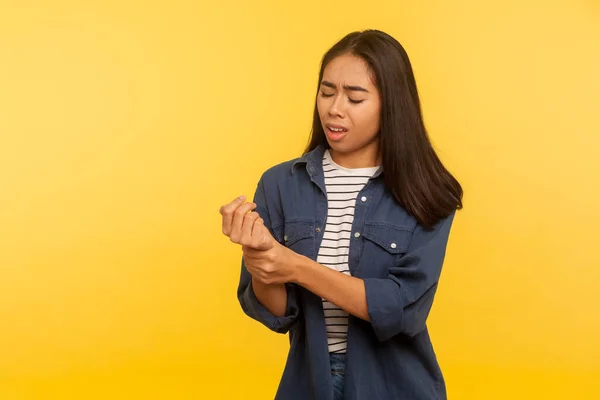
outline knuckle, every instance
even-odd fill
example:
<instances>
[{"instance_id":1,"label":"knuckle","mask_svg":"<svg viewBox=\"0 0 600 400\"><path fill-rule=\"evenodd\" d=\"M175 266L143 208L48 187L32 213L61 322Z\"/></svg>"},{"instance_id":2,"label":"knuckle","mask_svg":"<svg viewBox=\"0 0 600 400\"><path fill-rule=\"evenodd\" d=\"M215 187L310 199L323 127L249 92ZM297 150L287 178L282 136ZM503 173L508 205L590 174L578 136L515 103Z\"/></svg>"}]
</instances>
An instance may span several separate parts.
<instances>
[{"instance_id":1,"label":"knuckle","mask_svg":"<svg viewBox=\"0 0 600 400\"><path fill-rule=\"evenodd\" d=\"M258 218L258 214L254 212L252 212L245 215L245 217L246 219L251 220Z\"/></svg>"},{"instance_id":2,"label":"knuckle","mask_svg":"<svg viewBox=\"0 0 600 400\"><path fill-rule=\"evenodd\" d=\"M246 211L244 207L240 207L236 209L234 213L239 216L243 215L247 212Z\"/></svg>"}]
</instances>

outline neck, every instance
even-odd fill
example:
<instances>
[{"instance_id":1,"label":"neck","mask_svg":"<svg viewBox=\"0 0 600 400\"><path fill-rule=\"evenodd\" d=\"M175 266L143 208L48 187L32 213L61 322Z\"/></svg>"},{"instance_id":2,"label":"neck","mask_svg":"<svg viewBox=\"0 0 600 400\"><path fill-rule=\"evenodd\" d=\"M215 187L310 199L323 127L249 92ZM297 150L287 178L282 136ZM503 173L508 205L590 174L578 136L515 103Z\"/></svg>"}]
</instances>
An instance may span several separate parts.
<instances>
[{"instance_id":1,"label":"neck","mask_svg":"<svg viewBox=\"0 0 600 400\"><path fill-rule=\"evenodd\" d=\"M365 146L365 147L355 150L349 152L345 152L331 148L328 149L334 162L342 167L351 169L358 168L365 168L376 167L381 164L381 157L378 150L378 146Z\"/></svg>"}]
</instances>

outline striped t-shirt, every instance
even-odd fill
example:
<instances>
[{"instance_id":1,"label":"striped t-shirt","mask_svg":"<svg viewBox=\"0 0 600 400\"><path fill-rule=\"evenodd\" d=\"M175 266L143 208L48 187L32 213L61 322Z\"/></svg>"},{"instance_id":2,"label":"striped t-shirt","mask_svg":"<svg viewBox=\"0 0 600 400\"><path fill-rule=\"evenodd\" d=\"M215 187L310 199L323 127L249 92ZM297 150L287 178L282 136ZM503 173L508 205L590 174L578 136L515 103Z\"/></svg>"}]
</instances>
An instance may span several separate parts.
<instances>
[{"instance_id":1,"label":"striped t-shirt","mask_svg":"<svg viewBox=\"0 0 600 400\"><path fill-rule=\"evenodd\" d=\"M367 182L369 178L375 174L379 167L349 169L335 164L328 150L324 153L323 161L324 178L328 200L328 211L326 225L322 242L318 253L317 262L342 273L350 275L348 264L348 259L351 231L354 218L354 212L357 196ZM324 311L329 351L333 353L345 353L347 347L348 313L344 311L329 301L322 299Z\"/></svg>"}]
</instances>

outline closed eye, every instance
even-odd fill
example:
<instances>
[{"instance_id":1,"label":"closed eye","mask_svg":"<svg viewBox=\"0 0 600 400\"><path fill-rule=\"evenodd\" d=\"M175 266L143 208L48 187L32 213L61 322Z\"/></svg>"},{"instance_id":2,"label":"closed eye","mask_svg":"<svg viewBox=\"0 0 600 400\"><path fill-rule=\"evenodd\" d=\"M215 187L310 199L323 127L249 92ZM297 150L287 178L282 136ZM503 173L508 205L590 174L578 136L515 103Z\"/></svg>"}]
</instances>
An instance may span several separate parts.
<instances>
[{"instance_id":1,"label":"closed eye","mask_svg":"<svg viewBox=\"0 0 600 400\"><path fill-rule=\"evenodd\" d=\"M365 100L357 100L350 98L348 98L349 102L353 104L359 104L363 102ZM334 96L334 94L328 94L324 92L321 92L321 96L327 98Z\"/></svg>"}]
</instances>

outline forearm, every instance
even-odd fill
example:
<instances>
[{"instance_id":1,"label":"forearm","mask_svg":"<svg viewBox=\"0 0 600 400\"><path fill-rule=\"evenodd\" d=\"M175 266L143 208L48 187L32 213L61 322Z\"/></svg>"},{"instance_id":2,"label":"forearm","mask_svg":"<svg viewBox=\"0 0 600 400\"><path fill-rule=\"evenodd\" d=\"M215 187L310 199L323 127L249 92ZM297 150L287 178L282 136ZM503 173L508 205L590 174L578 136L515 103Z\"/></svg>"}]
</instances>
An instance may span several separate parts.
<instances>
[{"instance_id":1,"label":"forearm","mask_svg":"<svg viewBox=\"0 0 600 400\"><path fill-rule=\"evenodd\" d=\"M284 284L266 284L262 283L256 278L252 277L252 288L256 297L262 305L264 307L276 316L280 317L285 315L287 304L287 290Z\"/></svg>"},{"instance_id":2,"label":"forearm","mask_svg":"<svg viewBox=\"0 0 600 400\"><path fill-rule=\"evenodd\" d=\"M320 264L307 257L298 254L294 259L296 275L295 273L294 281L308 290L336 305L353 316L369 321L370 320L368 312L365 287L363 280L338 272Z\"/></svg>"}]
</instances>

